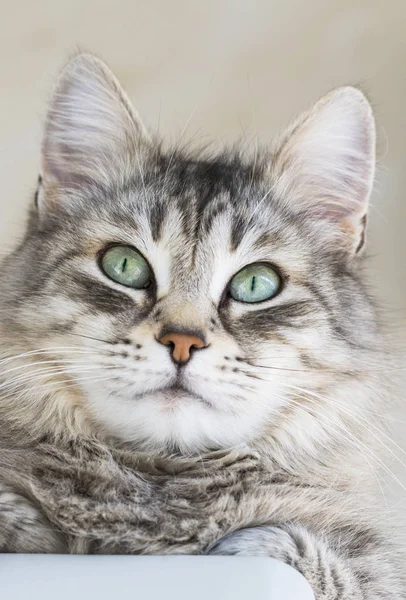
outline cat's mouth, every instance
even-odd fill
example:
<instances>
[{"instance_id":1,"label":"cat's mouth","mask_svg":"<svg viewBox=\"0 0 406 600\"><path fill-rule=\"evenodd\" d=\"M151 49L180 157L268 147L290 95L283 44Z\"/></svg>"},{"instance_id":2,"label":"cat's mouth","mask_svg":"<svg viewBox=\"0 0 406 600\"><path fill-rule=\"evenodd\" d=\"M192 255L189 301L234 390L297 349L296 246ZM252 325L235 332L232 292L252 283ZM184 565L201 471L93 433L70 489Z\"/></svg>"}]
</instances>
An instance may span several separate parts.
<instances>
[{"instance_id":1,"label":"cat's mouth","mask_svg":"<svg viewBox=\"0 0 406 600\"><path fill-rule=\"evenodd\" d=\"M190 394L189 390L178 382L175 383L170 385L163 389L166 391L171 392L175 394L178 393L186 393Z\"/></svg>"},{"instance_id":2,"label":"cat's mouth","mask_svg":"<svg viewBox=\"0 0 406 600\"><path fill-rule=\"evenodd\" d=\"M193 399L202 403L211 408L213 408L212 404L205 398L200 395L193 392L179 382L177 381L174 383L169 385L161 390L159 391L163 392L169 401L175 401L185 399Z\"/></svg>"}]
</instances>

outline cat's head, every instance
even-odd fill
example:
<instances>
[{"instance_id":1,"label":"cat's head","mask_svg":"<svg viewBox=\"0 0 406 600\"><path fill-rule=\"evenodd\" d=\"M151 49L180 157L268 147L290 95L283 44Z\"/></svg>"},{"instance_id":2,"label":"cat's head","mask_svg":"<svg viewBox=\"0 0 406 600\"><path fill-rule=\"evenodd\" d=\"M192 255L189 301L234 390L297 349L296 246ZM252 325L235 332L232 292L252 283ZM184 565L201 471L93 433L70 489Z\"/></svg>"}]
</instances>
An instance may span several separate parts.
<instances>
[{"instance_id":1,"label":"cat's head","mask_svg":"<svg viewBox=\"0 0 406 600\"><path fill-rule=\"evenodd\" d=\"M257 439L289 437L300 445L313 444L316 436L332 437L331 415L363 405L362 384L376 337L373 312L358 276L359 257L364 243L367 207L374 176L375 131L371 108L361 91L348 87L332 91L291 125L268 152L258 152L250 159L232 152L209 158L192 157L177 149L165 152L148 134L114 76L100 60L83 54L68 64L58 80L46 122L42 151L42 178L26 237L18 249L4 261L1 271L1 316L3 339L3 396L11 399L7 409L16 423L29 422L34 429L86 427L150 449L200 451ZM16 371L11 356L26 353Z\"/></svg>"}]
</instances>

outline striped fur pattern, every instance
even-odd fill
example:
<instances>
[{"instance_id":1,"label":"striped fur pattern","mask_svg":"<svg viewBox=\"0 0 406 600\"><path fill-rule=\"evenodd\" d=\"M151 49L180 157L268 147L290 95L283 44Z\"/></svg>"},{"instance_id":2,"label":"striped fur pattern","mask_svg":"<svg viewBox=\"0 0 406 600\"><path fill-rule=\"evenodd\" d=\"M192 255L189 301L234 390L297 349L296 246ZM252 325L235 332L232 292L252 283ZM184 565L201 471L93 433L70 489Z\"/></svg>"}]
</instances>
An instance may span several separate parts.
<instances>
[{"instance_id":1,"label":"striped fur pattern","mask_svg":"<svg viewBox=\"0 0 406 600\"><path fill-rule=\"evenodd\" d=\"M293 123L270 148L250 156L236 150L210 155L165 148L148 134L115 77L101 61L84 54L70 61L58 80L45 125L41 178L24 240L0 266L0 414L1 430L0 547L3 551L264 554L285 560L303 572L313 586L317 599L405 598L397 567L397 553L379 531L377 516L364 517L368 486L369 416L387 400L379 369L385 362L385 352L374 309L362 280L362 259L368 202L374 178L375 132L371 108L361 92L351 87L334 90ZM142 253L154 272L153 284L144 290L126 288L106 277L100 267L100 254L112 243L130 245ZM282 288L274 298L258 304L238 303L229 296L229 281L242 267L257 262L273 264L281 276ZM181 370L172 362L168 348L156 341L166 330L198 334L206 343Z\"/></svg>"}]
</instances>

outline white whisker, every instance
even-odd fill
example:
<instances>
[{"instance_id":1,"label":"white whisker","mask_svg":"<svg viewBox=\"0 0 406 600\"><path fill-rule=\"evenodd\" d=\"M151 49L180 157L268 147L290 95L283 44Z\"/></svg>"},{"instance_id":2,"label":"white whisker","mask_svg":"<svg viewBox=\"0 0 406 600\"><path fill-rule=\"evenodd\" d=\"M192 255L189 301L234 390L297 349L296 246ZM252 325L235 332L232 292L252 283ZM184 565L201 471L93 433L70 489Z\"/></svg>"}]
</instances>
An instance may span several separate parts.
<instances>
[{"instance_id":1,"label":"white whisker","mask_svg":"<svg viewBox=\"0 0 406 600\"><path fill-rule=\"evenodd\" d=\"M348 441L352 441L359 449L363 448L370 456L374 461L380 465L404 491L406 491L406 488L402 482L384 462L365 444L359 440L346 428L342 422L339 423L340 431L337 431L337 427L329 425L325 422L323 422L323 427L327 427L328 430L332 431L335 436L343 439L343 431L348 437ZM306 410L302 407L304 406L290 398L287 402L293 402L302 412L306 414ZM325 408L325 413L327 413L327 419L332 420L330 415ZM303 396L292 394L296 397L303 400ZM321 407L316 404L319 409ZM338 424L333 422L334 425Z\"/></svg>"},{"instance_id":2,"label":"white whisker","mask_svg":"<svg viewBox=\"0 0 406 600\"><path fill-rule=\"evenodd\" d=\"M0 366L10 361L19 359L38 354L43 355L51 354L52 355L59 352L64 353L76 352L82 354L94 354L94 351L85 349L85 348L78 346L59 346L55 347L50 347L42 348L38 349L16 355L11 356L4 359L0 360Z\"/></svg>"},{"instance_id":3,"label":"white whisker","mask_svg":"<svg viewBox=\"0 0 406 600\"><path fill-rule=\"evenodd\" d=\"M286 384L286 387L293 389L306 394L306 398L309 395L313 396L331 403L335 403L345 414L347 414L365 429L370 434L397 460L398 460L406 470L406 464L376 435L370 430L368 426L372 427L380 434L387 438L399 451L406 455L406 451L403 449L393 440L376 426L365 419L357 415L347 407L345 407L337 402L334 398L328 398L302 388ZM366 422L369 426L365 425Z\"/></svg>"}]
</instances>

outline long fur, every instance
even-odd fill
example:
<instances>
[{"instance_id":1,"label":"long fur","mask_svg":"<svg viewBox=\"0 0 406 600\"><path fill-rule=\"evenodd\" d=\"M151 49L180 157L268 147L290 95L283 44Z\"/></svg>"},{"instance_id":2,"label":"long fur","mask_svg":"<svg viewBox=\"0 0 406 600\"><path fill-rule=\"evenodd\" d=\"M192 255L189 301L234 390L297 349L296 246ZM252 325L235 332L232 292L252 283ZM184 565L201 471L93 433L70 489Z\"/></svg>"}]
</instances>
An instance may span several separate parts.
<instances>
[{"instance_id":1,"label":"long fur","mask_svg":"<svg viewBox=\"0 0 406 600\"><path fill-rule=\"evenodd\" d=\"M376 467L390 470L378 450L385 435L376 417L389 400L385 376L389 362L373 303L363 283L362 268L368 202L374 177L375 131L371 108L360 91L347 87L330 93L290 126L270 148L251 158L236 150L213 156L190 155L180 149L166 150L148 135L114 76L100 60L87 55L74 58L58 79L47 119L42 150L43 172L24 241L0 266L0 550L10 552L265 554L286 561L304 574L313 587L317 600L406 598L398 543L372 498ZM155 276L148 290L134 290L108 279L100 267L100 257L110 243L134 246L148 261ZM281 273L281 293L259 304L238 303L228 295L229 282L245 265L267 262ZM207 342L180 371L174 364L168 347L158 342L164 330L199 334Z\"/></svg>"}]
</instances>

